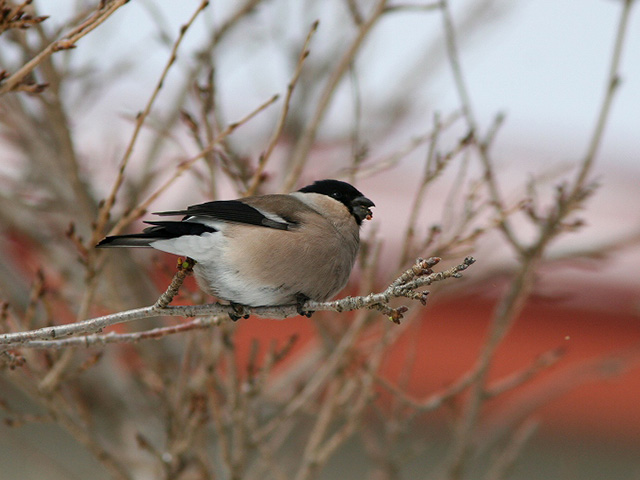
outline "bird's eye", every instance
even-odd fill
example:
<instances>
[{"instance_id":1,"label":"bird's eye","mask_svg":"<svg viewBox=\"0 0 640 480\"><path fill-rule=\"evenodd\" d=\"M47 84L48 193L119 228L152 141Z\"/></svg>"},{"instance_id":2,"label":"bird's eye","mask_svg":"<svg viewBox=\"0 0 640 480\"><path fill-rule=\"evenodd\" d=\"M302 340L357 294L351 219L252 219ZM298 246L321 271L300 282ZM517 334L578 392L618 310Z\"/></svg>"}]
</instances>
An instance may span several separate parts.
<instances>
[{"instance_id":1,"label":"bird's eye","mask_svg":"<svg viewBox=\"0 0 640 480\"><path fill-rule=\"evenodd\" d=\"M332 197L336 199L338 199L342 198L342 194L338 192L334 192L331 194L331 198Z\"/></svg>"}]
</instances>

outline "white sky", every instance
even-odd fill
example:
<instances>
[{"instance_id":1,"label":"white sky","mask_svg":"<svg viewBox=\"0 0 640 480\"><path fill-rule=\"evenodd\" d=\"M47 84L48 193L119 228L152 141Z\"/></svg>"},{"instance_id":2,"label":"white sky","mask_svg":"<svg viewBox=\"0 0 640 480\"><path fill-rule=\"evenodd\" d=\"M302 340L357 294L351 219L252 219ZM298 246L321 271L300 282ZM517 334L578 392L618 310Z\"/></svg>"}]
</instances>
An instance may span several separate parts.
<instances>
[{"instance_id":1,"label":"white sky","mask_svg":"<svg viewBox=\"0 0 640 480\"><path fill-rule=\"evenodd\" d=\"M474 0L451 0L458 29L462 63L475 109L484 129L499 110L507 115L494 149L495 160L521 174L519 161L534 162L531 171L540 171L553 165L572 163L583 156L603 94L622 2L617 0L494 0L498 10L483 10L472 15L478 21L464 24ZM81 40L71 55L72 60L92 64L99 71L109 71L125 60L132 61L132 71L114 83L107 93L82 106L88 111L76 127L87 144L105 145L115 164L132 127L124 118L142 109L168 58L168 46L158 42L158 27L151 18L151 10L172 40L199 4L199 0L170 1L132 0L95 32ZM344 0L266 0L250 18L250 29L239 29L216 54L221 105L229 121L236 120L275 93L283 92L292 70L282 57L282 44L301 46L311 22L319 18L321 25L311 45L311 57L319 57L337 43L344 42L354 32L338 28L345 11ZM449 69L443 60L442 27L439 13L410 13L389 14L376 28L367 41L357 65L364 106L399 90L408 98L417 126L400 140L403 146L412 135L429 130L434 110L447 114L459 106ZM608 172L613 165L640 177L640 8L637 4L631 15L622 63L622 83L616 98L597 165L598 172ZM214 0L188 33L178 55L182 67L190 61L189 54L201 43L211 22L219 24L239 2ZM351 90L347 82L336 97L324 123L329 130L349 129L352 124ZM51 13L51 26L63 21L76 0L38 0L41 14ZM269 135L280 107L259 117L236 135ZM172 71L154 109L160 113L181 78L180 67ZM384 144L372 157L383 155L390 147ZM384 124L385 117L372 119Z\"/></svg>"},{"instance_id":2,"label":"white sky","mask_svg":"<svg viewBox=\"0 0 640 480\"><path fill-rule=\"evenodd\" d=\"M502 0L503 14L492 21L490 15L478 21L487 25L474 32L460 31L463 65L475 107L483 125L487 126L497 111L506 112L507 119L500 137L503 148L523 149L550 159L568 160L581 156L592 128L601 99L621 3L615 0L526 0L522 1ZM220 68L226 68L228 84L221 86L230 109L241 115L275 92L281 92L290 73L275 54L282 38L303 39L307 25L299 16L301 8L307 8L309 21L319 17L322 24L311 48L319 49L336 34L332 27L342 2L305 2L298 0L274 0L267 2L252 18L252 38L231 37L231 41L247 43L240 58L219 57ZM422 70L429 80L426 87L409 92L429 112L424 115L429 120L433 110L450 111L458 105L447 67L438 59L421 58L428 40L441 37L441 24L437 13L395 14L380 24L364 51L366 61L373 65L361 79L363 91L374 95L392 88L394 81L401 81L407 68ZM96 99L91 114L109 117L134 112L142 107L167 58L167 49L159 47L156 28L150 20L149 9L134 0L97 31L82 40L73 55L90 59L101 68L107 69L126 58L135 57L134 74L115 86L108 98ZM615 102L605 141L604 159L636 166L640 149L640 14L637 7L632 15L622 69L623 83ZM145 2L159 11L172 36L200 2L190 0L178 2ZM72 0L40 0L41 12L52 14L52 23L61 16L64 6L74 4ZM237 2L212 1L206 18L220 21ZM188 34L183 51L187 52L202 38L204 21ZM457 20L461 20L472 0L452 0ZM332 112L341 104L339 95Z\"/></svg>"}]
</instances>

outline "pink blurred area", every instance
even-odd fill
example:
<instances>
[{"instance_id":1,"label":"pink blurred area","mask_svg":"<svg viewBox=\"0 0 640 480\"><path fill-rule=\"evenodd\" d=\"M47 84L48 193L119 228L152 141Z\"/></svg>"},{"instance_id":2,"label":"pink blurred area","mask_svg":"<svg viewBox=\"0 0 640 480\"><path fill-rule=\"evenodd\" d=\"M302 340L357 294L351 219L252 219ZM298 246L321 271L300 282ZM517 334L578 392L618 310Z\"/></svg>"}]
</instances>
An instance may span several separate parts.
<instances>
[{"instance_id":1,"label":"pink blurred area","mask_svg":"<svg viewBox=\"0 0 640 480\"><path fill-rule=\"evenodd\" d=\"M522 386L490 403L484 428L490 431L504 424L518 420L524 411L542 422L546 433L587 435L596 438L615 438L631 442L640 441L640 411L637 400L640 396L640 328L638 324L638 291L624 291L574 280L575 296L571 303L532 298L497 352L491 369L491 382L498 381L531 365L539 356L552 350L560 350L563 354L558 363ZM383 377L394 384L409 372L407 394L417 401L424 400L453 383L473 367L486 335L488 324L496 304L496 297L489 292L480 291L476 294L460 295L442 300L432 298L432 303L387 353L382 372ZM299 338L290 359L280 370L280 374L289 374L288 369L294 369L317 339L312 320L297 317L279 321L251 318L239 325L238 355L248 361L251 341L258 339L263 346L274 340L280 348L294 335ZM590 308L580 304L578 297L584 297L586 306L591 303L590 294L597 291L599 295L608 293L612 302L608 309ZM340 320L349 322L348 314Z\"/></svg>"}]
</instances>

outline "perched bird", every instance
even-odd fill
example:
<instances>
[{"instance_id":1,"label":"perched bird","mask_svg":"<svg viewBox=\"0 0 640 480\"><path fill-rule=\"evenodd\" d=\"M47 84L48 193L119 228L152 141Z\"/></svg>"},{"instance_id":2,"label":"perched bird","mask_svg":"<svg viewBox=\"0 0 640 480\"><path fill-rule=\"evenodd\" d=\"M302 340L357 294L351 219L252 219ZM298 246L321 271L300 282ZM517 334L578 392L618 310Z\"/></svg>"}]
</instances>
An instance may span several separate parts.
<instances>
[{"instance_id":1,"label":"perched bird","mask_svg":"<svg viewBox=\"0 0 640 480\"><path fill-rule=\"evenodd\" d=\"M214 201L191 206L184 210L158 212L159 216L184 216L180 221L146 221L150 226L141 233L106 237L96 247L148 247L178 255L190 257L196 261L194 272L199 285L204 291L235 306L265 306L297 304L299 313L310 315L301 308L307 300L326 301L339 292L346 284L355 261L359 245L359 229L364 219L371 219L374 203L349 183L335 180L320 180L293 193L252 196L236 200Z\"/></svg>"}]
</instances>

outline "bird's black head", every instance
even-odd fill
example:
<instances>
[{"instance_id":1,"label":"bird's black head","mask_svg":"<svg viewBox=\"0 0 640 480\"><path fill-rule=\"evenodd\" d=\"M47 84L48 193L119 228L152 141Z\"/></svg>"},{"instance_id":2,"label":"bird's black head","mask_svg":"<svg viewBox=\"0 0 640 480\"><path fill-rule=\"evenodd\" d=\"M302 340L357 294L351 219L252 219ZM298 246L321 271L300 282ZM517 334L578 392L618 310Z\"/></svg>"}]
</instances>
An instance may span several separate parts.
<instances>
[{"instance_id":1,"label":"bird's black head","mask_svg":"<svg viewBox=\"0 0 640 480\"><path fill-rule=\"evenodd\" d=\"M354 217L359 226L364 219L371 219L373 214L369 208L375 206L375 204L354 187L348 183L336 180L327 179L317 181L312 184L300 189L299 192L308 193L316 193L326 195L344 204L349 210Z\"/></svg>"}]
</instances>

